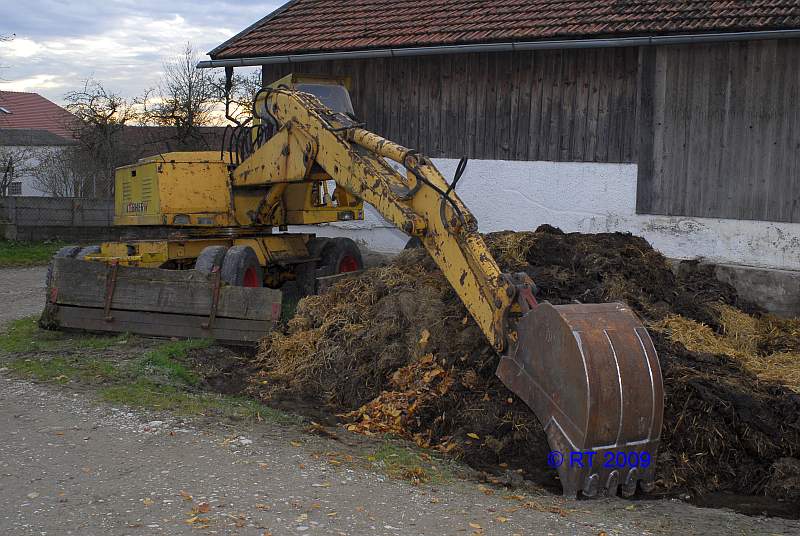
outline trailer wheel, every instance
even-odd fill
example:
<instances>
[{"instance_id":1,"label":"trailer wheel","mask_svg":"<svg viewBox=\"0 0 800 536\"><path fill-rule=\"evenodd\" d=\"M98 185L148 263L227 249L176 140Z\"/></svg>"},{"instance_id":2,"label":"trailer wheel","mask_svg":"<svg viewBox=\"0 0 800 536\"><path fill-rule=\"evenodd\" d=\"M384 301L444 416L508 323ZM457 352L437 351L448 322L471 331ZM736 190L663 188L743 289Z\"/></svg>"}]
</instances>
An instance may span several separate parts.
<instances>
[{"instance_id":1,"label":"trailer wheel","mask_svg":"<svg viewBox=\"0 0 800 536\"><path fill-rule=\"evenodd\" d=\"M229 249L225 255L221 269L221 277L223 281L233 286L252 287L262 287L264 278L263 269L254 250L248 246L234 246Z\"/></svg>"},{"instance_id":2,"label":"trailer wheel","mask_svg":"<svg viewBox=\"0 0 800 536\"><path fill-rule=\"evenodd\" d=\"M50 288L52 280L53 264L53 260L60 258L75 258L82 249L81 246L66 246L59 249L53 256L51 261L48 265L46 276L46 281L47 299L49 299Z\"/></svg>"},{"instance_id":3,"label":"trailer wheel","mask_svg":"<svg viewBox=\"0 0 800 536\"><path fill-rule=\"evenodd\" d=\"M195 263L195 270L199 272L207 274L212 272L215 267L221 269L225 257L228 250L227 246L208 246L202 250Z\"/></svg>"},{"instance_id":4,"label":"trailer wheel","mask_svg":"<svg viewBox=\"0 0 800 536\"><path fill-rule=\"evenodd\" d=\"M85 260L86 256L95 254L100 253L101 249L99 245L92 245L81 248L75 257L75 258L79 260Z\"/></svg>"}]
</instances>

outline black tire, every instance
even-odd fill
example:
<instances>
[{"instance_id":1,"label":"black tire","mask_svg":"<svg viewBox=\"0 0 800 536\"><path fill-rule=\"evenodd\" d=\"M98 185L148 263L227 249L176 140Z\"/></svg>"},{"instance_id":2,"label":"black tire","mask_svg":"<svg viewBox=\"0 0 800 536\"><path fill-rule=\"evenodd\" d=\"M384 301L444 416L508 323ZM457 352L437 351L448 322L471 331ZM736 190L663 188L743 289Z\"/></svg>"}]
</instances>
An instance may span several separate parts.
<instances>
[{"instance_id":1,"label":"black tire","mask_svg":"<svg viewBox=\"0 0 800 536\"><path fill-rule=\"evenodd\" d=\"M221 277L224 282L233 286L263 287L263 269L254 250L248 246L233 246L227 251L222 264L221 273Z\"/></svg>"},{"instance_id":2,"label":"black tire","mask_svg":"<svg viewBox=\"0 0 800 536\"><path fill-rule=\"evenodd\" d=\"M81 250L81 246L66 246L61 248L53 255L52 259L63 258L75 258ZM52 279L53 263L51 259L46 274L46 284L47 298L49 301L50 288Z\"/></svg>"},{"instance_id":3,"label":"black tire","mask_svg":"<svg viewBox=\"0 0 800 536\"><path fill-rule=\"evenodd\" d=\"M336 275L349 272L358 271L363 269L363 260L359 249L356 243L348 238L334 238L325 246L321 253L321 258L317 272L317 277Z\"/></svg>"},{"instance_id":4,"label":"black tire","mask_svg":"<svg viewBox=\"0 0 800 536\"><path fill-rule=\"evenodd\" d=\"M320 259L299 264L295 266L296 284L298 299L305 296L316 294L316 283L317 271L321 263L321 258L323 250L330 245L332 241L328 238L317 237L308 241L306 245L311 259Z\"/></svg>"},{"instance_id":5,"label":"black tire","mask_svg":"<svg viewBox=\"0 0 800 536\"><path fill-rule=\"evenodd\" d=\"M406 244L404 250L421 248L424 246L423 245L419 237L411 237Z\"/></svg>"},{"instance_id":6,"label":"black tire","mask_svg":"<svg viewBox=\"0 0 800 536\"><path fill-rule=\"evenodd\" d=\"M207 274L212 272L214 267L221 269L228 249L226 246L209 246L202 250L195 263L195 270Z\"/></svg>"},{"instance_id":7,"label":"black tire","mask_svg":"<svg viewBox=\"0 0 800 536\"><path fill-rule=\"evenodd\" d=\"M79 260L85 260L86 255L90 255L100 253L101 249L99 245L92 245L81 248L79 252L74 257Z\"/></svg>"}]
</instances>

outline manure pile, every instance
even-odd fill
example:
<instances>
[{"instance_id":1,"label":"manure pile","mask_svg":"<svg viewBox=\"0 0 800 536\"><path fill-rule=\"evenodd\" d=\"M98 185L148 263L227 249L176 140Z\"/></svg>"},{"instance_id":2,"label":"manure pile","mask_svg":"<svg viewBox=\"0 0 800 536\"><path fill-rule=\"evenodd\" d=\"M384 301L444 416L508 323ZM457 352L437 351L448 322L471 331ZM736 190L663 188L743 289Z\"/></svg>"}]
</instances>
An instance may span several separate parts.
<instances>
[{"instance_id":1,"label":"manure pile","mask_svg":"<svg viewBox=\"0 0 800 536\"><path fill-rule=\"evenodd\" d=\"M800 387L800 321L775 319L739 302L734 288L715 279L710 267L684 262L674 274L667 260L642 238L624 234L568 234L544 225L534 232L488 234L485 240L504 271L526 271L540 287L538 298L553 303L624 301L635 309L650 329L662 366L666 394L664 427L657 469L657 488L661 493L727 491L800 501ZM535 415L494 376L498 359L446 280L424 250L410 250L386 265L340 282L323 295L304 298L284 332L276 332L262 342L249 392L266 401L300 397L323 404L343 416L349 430L367 434L391 433L459 457L472 466L497 473L507 468L521 470L526 478L542 483L555 482L545 462L549 448Z\"/></svg>"}]
</instances>

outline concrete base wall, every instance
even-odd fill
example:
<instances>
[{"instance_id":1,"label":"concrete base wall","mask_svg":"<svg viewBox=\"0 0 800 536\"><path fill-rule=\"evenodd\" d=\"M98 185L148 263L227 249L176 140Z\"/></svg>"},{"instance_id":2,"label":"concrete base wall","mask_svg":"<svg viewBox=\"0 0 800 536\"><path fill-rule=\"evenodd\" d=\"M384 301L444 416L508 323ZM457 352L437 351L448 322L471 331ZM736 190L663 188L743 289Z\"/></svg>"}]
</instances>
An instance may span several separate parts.
<instances>
[{"instance_id":1,"label":"concrete base wall","mask_svg":"<svg viewBox=\"0 0 800 536\"><path fill-rule=\"evenodd\" d=\"M775 314L788 317L800 316L800 272L781 270L756 268L733 265L717 265L715 272L717 278L734 286L740 297L754 303Z\"/></svg>"}]
</instances>

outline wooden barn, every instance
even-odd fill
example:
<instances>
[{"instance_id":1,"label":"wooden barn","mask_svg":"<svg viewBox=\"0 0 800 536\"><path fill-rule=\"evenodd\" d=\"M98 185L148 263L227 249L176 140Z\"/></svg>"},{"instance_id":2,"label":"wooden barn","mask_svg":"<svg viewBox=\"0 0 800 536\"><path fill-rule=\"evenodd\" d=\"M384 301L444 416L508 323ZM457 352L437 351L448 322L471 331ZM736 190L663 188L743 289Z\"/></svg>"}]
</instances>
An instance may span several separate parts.
<instances>
[{"instance_id":1,"label":"wooden barn","mask_svg":"<svg viewBox=\"0 0 800 536\"><path fill-rule=\"evenodd\" d=\"M262 66L265 84L293 71L351 76L355 113L375 132L435 158L447 177L462 155L472 160L458 191L478 217L482 230L529 229L546 222L574 232L627 231L644 236L671 258L702 257L718 263L800 270L800 0L700 2L684 0L357 0L293 0L211 51L201 67ZM403 238L375 217L359 227L346 230L378 249L397 249Z\"/></svg>"}]
</instances>

